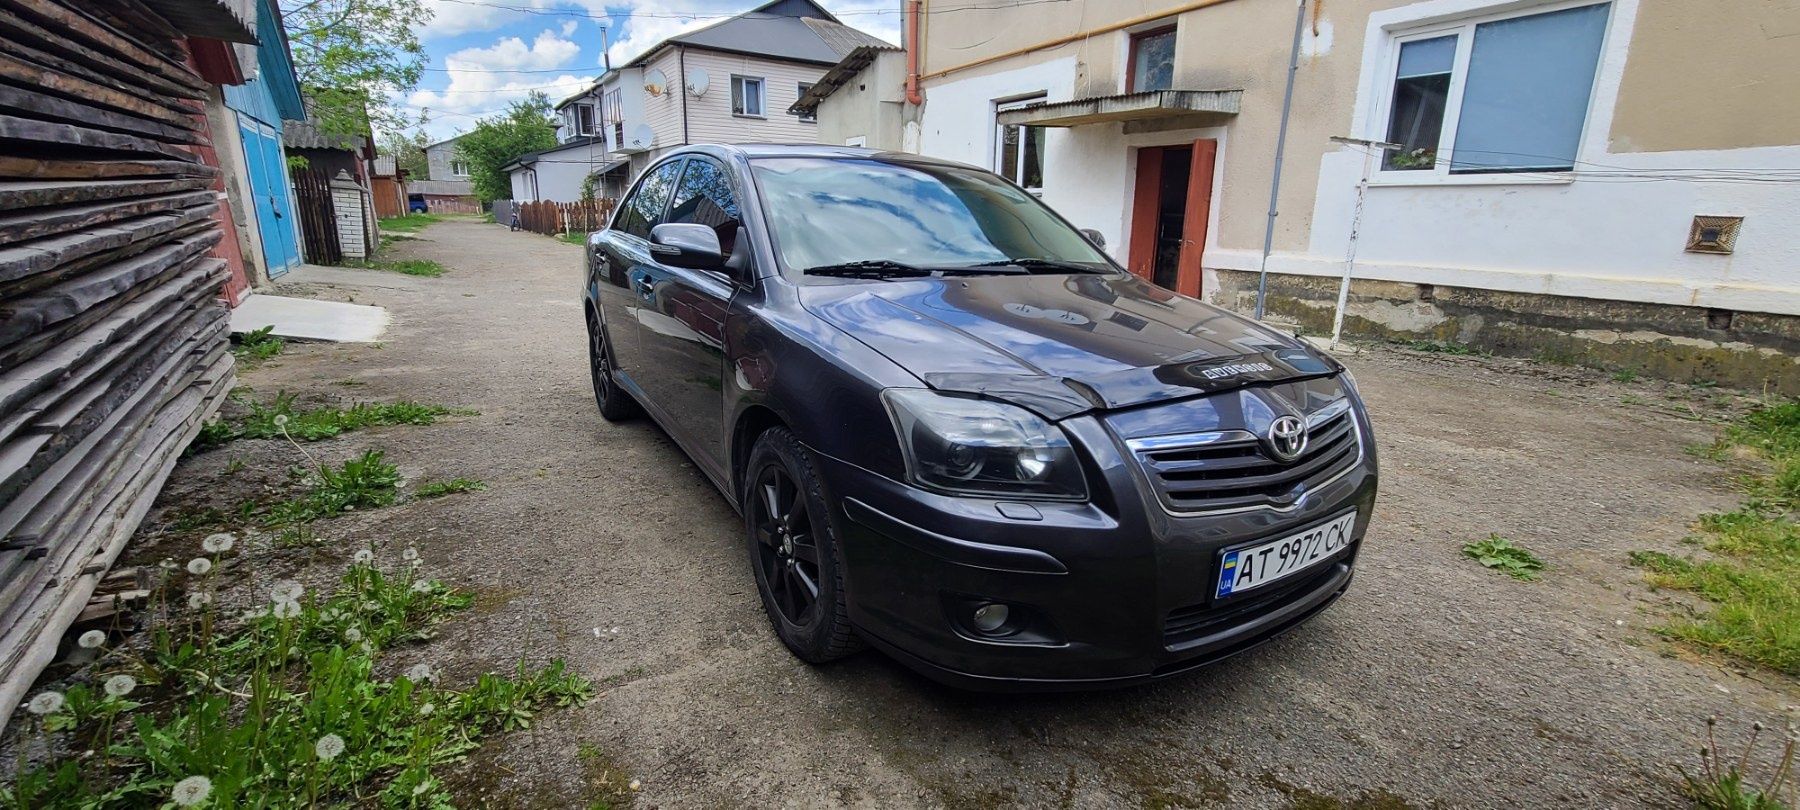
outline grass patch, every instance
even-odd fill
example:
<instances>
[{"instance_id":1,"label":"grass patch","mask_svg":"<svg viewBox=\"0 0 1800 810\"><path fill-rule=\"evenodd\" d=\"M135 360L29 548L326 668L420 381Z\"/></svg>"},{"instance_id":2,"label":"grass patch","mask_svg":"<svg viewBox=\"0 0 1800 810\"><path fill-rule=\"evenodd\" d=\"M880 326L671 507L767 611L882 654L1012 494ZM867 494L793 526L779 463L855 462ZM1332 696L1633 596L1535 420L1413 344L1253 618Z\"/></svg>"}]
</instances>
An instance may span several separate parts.
<instances>
[{"instance_id":1,"label":"grass patch","mask_svg":"<svg viewBox=\"0 0 1800 810\"><path fill-rule=\"evenodd\" d=\"M474 411L407 401L388 403L356 403L347 408L329 408L297 409L294 394L281 392L268 404L253 400L239 399L250 409L247 414L235 420L220 419L204 424L199 435L190 446L189 452L202 452L236 439L266 439L282 437L284 422L286 435L297 441L314 442L370 427L392 425L429 425L445 415L475 415Z\"/></svg>"},{"instance_id":2,"label":"grass patch","mask_svg":"<svg viewBox=\"0 0 1800 810\"><path fill-rule=\"evenodd\" d=\"M1507 539L1492 533L1489 538L1463 546L1463 553L1488 568L1498 570L1517 580L1532 581L1539 579L1540 573L1547 565L1525 548L1517 546Z\"/></svg>"},{"instance_id":3,"label":"grass patch","mask_svg":"<svg viewBox=\"0 0 1800 810\"><path fill-rule=\"evenodd\" d=\"M429 277L443 276L448 270L436 261L420 259L407 259L405 260L350 260L345 262L344 266L356 269L375 270L398 273L412 276Z\"/></svg>"},{"instance_id":4,"label":"grass patch","mask_svg":"<svg viewBox=\"0 0 1800 810\"><path fill-rule=\"evenodd\" d=\"M273 324L261 328L232 336L236 344L232 350L239 364L247 368L253 368L257 365L280 354L285 347L285 339L272 335Z\"/></svg>"},{"instance_id":5,"label":"grass patch","mask_svg":"<svg viewBox=\"0 0 1800 810\"><path fill-rule=\"evenodd\" d=\"M103 649L87 680L63 693L39 693L20 731L23 746L35 735L51 738L34 746L55 753L0 791L0 807L303 807L320 806L449 807L452 798L436 770L475 749L483 737L527 727L545 708L578 705L590 699L592 686L557 661L535 672L521 663L510 672L483 674L461 689L442 685L432 667L423 663L397 676L380 675L382 651L432 635L434 626L470 604L470 599L398 560L387 572L362 551L330 593L314 596L292 582L275 583L273 601L245 616L226 615L211 606L218 561L227 550L214 545L181 575L191 608L170 615L141 652ZM168 578L158 587L158 601L168 605Z\"/></svg>"},{"instance_id":6,"label":"grass patch","mask_svg":"<svg viewBox=\"0 0 1800 810\"><path fill-rule=\"evenodd\" d=\"M1636 381L1640 376L1640 372L1635 368L1621 368L1615 372L1610 376L1615 382L1624 383L1630 383Z\"/></svg>"},{"instance_id":7,"label":"grass patch","mask_svg":"<svg viewBox=\"0 0 1800 810\"><path fill-rule=\"evenodd\" d=\"M370 450L336 468L322 466L310 476L311 490L300 497L275 504L263 516L264 525L274 527L291 526L337 516L343 512L391 505L396 500L400 477L396 465L387 462L383 450Z\"/></svg>"},{"instance_id":8,"label":"grass patch","mask_svg":"<svg viewBox=\"0 0 1800 810\"><path fill-rule=\"evenodd\" d=\"M419 485L415 492L416 496L420 498L436 498L458 493L462 493L486 490L488 485L479 480L460 477L441 481L428 482Z\"/></svg>"},{"instance_id":9,"label":"grass patch","mask_svg":"<svg viewBox=\"0 0 1800 810\"><path fill-rule=\"evenodd\" d=\"M1795 519L1800 506L1800 402L1787 402L1754 410L1727 428L1718 443L1698 453L1715 460L1745 455L1759 466L1758 471L1740 478L1746 501L1737 511L1701 515L1693 540L1711 554L1704 559L1686 558L1649 550L1630 555L1652 586L1692 592L1711 606L1710 611L1679 617L1658 628L1664 636L1800 677L1800 525Z\"/></svg>"},{"instance_id":10,"label":"grass patch","mask_svg":"<svg viewBox=\"0 0 1800 810\"><path fill-rule=\"evenodd\" d=\"M434 223L442 221L443 217L439 215L430 213L410 213L401 216L379 219L378 224L381 230L405 233L415 233Z\"/></svg>"},{"instance_id":11,"label":"grass patch","mask_svg":"<svg viewBox=\"0 0 1800 810\"><path fill-rule=\"evenodd\" d=\"M561 241L574 245L586 247L588 235L587 232L565 232L554 237Z\"/></svg>"}]
</instances>

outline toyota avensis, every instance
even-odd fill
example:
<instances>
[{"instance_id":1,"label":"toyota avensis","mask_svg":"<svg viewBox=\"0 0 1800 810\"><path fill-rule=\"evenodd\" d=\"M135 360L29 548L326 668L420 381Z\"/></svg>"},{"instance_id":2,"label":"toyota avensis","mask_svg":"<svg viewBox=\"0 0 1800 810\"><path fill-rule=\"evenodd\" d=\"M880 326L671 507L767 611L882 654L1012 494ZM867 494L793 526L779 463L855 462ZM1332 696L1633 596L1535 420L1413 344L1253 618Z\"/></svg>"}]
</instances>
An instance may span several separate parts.
<instances>
[{"instance_id":1,"label":"toyota avensis","mask_svg":"<svg viewBox=\"0 0 1800 810\"><path fill-rule=\"evenodd\" d=\"M775 633L798 657L816 664L846 655L866 642L938 680L973 688L1071 688L1122 684L1169 675L1249 649L1317 615L1347 589L1378 482L1372 433L1351 376L1339 363L1294 339L1125 273L1086 236L1023 190L984 170L916 156L819 146L692 146L668 154L642 174L605 229L589 237L585 303L595 398L609 421L648 411L742 514L746 557Z\"/></svg>"}]
</instances>

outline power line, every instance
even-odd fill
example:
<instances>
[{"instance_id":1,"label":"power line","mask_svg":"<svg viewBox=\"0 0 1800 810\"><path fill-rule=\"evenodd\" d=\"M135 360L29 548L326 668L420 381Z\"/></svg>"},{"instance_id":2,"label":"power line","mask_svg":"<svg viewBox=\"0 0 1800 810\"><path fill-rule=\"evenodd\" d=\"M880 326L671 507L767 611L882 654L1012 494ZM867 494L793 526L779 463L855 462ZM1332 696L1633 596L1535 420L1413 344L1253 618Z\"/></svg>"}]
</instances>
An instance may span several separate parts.
<instances>
[{"instance_id":1,"label":"power line","mask_svg":"<svg viewBox=\"0 0 1800 810\"><path fill-rule=\"evenodd\" d=\"M545 9L476 0L439 0L456 4L544 16L599 20L627 19L636 17L687 20L726 19L742 16L745 12L728 13L724 12L706 13L634 11L628 14L599 14L577 9ZM920 11L923 15L948 14L976 11L999 11L1018 7L1075 2L1077 0L1015 0L1005 3L930 8ZM898 16L903 12L899 9L853 9L832 13L837 17L868 15L873 16Z\"/></svg>"}]
</instances>

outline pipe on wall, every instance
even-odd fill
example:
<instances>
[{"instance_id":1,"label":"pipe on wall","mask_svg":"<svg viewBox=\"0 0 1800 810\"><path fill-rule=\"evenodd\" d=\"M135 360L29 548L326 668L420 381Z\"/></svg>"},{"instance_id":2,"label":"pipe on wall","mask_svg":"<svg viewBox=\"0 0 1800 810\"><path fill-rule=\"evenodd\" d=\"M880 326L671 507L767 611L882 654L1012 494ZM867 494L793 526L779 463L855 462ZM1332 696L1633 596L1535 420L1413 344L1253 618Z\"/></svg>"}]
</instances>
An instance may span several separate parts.
<instances>
[{"instance_id":1,"label":"pipe on wall","mask_svg":"<svg viewBox=\"0 0 1800 810\"><path fill-rule=\"evenodd\" d=\"M1267 281L1267 263L1272 250L1273 233L1278 213L1278 195L1284 160L1285 144L1289 125L1294 88L1306 15L1308 0L1297 0L1293 37L1283 102L1276 144L1267 217L1259 267L1257 293L1253 317L1260 321L1264 316Z\"/></svg>"},{"instance_id":2,"label":"pipe on wall","mask_svg":"<svg viewBox=\"0 0 1800 810\"><path fill-rule=\"evenodd\" d=\"M922 15L922 0L908 0L906 8L906 26L905 45L907 68L905 91L905 98L908 104L920 107L924 102L919 88L920 76L919 48L920 44L920 22Z\"/></svg>"}]
</instances>

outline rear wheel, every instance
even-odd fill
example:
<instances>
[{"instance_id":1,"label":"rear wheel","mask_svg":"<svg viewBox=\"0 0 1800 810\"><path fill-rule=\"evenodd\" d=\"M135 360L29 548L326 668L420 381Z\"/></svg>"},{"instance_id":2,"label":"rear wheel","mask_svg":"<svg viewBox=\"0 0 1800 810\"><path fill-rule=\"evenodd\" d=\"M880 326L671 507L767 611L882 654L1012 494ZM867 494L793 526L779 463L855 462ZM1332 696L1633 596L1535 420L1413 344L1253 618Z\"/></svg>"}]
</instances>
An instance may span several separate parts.
<instances>
[{"instance_id":1,"label":"rear wheel","mask_svg":"<svg viewBox=\"0 0 1800 810\"><path fill-rule=\"evenodd\" d=\"M811 663L825 663L857 651L862 646L848 620L839 544L831 531L825 500L806 451L787 429L778 427L763 432L753 447L746 472L743 503L749 555L761 600L779 638L796 656Z\"/></svg>"},{"instance_id":2,"label":"rear wheel","mask_svg":"<svg viewBox=\"0 0 1800 810\"><path fill-rule=\"evenodd\" d=\"M613 377L613 353L604 327L590 311L586 317L589 336L590 364L594 393L600 413L607 421L618 422L636 416L639 412L638 404L629 393L623 390Z\"/></svg>"}]
</instances>

